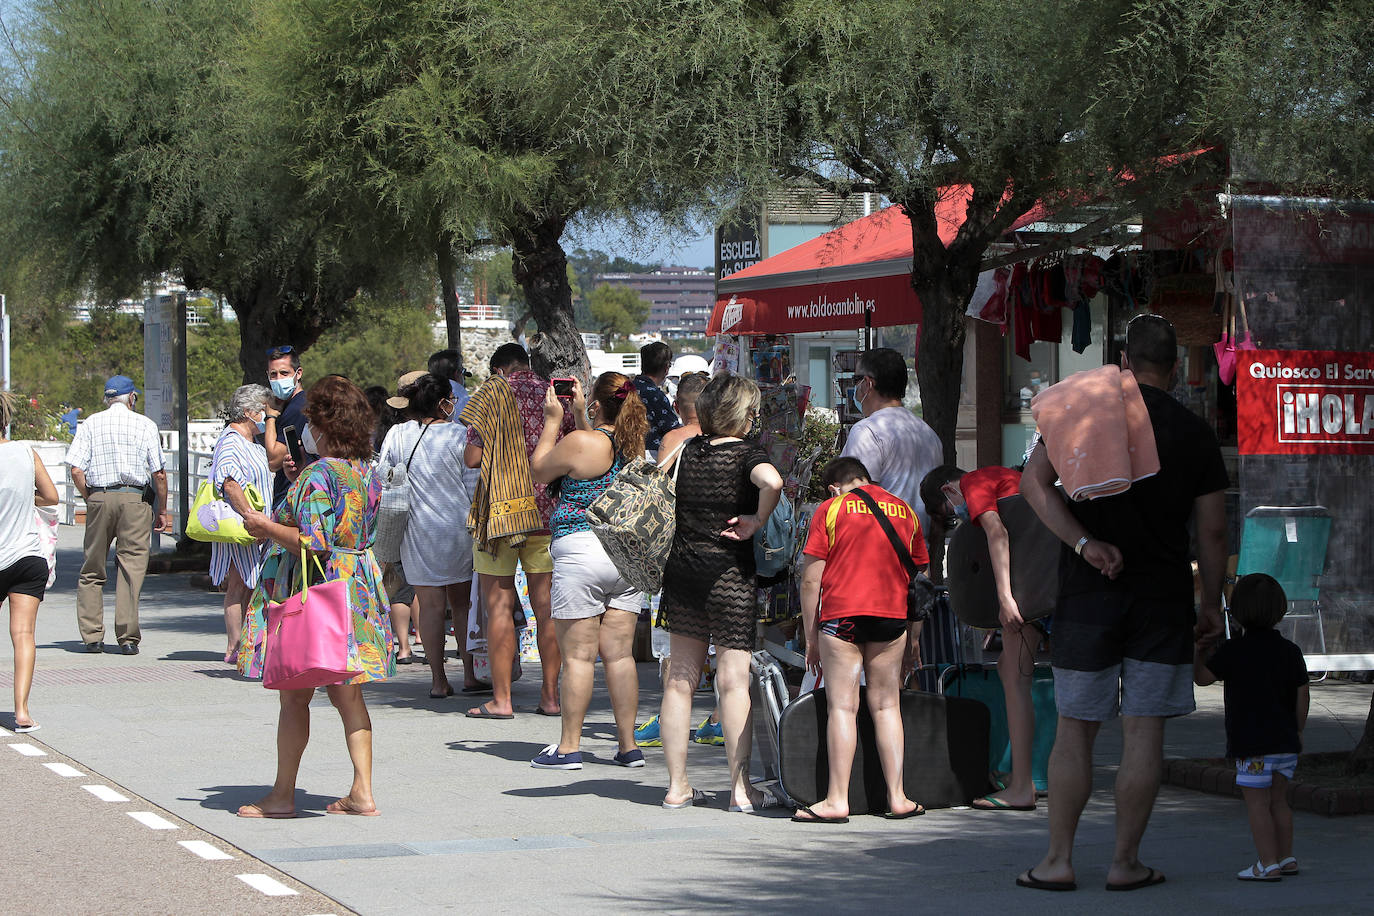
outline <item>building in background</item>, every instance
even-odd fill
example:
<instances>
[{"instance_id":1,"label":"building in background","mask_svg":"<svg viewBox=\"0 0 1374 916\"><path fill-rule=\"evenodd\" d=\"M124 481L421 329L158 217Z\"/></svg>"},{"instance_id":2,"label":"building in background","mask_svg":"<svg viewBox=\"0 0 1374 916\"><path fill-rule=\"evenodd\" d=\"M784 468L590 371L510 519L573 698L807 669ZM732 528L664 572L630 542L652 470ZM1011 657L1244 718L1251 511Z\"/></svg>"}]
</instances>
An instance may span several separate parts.
<instances>
[{"instance_id":1,"label":"building in background","mask_svg":"<svg viewBox=\"0 0 1374 916\"><path fill-rule=\"evenodd\" d=\"M595 283L633 288L642 299L650 304L650 313L642 328L644 332L667 338L698 337L703 335L714 303L715 293L713 271L679 266L671 266L647 273L615 273L597 274Z\"/></svg>"}]
</instances>

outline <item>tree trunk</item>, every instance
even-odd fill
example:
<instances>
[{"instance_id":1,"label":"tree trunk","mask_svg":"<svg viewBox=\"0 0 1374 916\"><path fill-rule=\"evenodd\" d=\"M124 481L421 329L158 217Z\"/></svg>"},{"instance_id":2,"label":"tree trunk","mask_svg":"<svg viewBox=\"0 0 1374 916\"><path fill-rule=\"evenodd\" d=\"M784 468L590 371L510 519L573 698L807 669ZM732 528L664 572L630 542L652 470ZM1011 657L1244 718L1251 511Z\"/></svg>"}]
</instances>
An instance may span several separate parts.
<instances>
[{"instance_id":1,"label":"tree trunk","mask_svg":"<svg viewBox=\"0 0 1374 916\"><path fill-rule=\"evenodd\" d=\"M567 260L559 239L567 221L561 219L532 220L511 233L513 256L513 275L524 291L526 303L538 326L538 332L530 338L532 368L545 377L574 376L589 384L590 366L586 351L574 321L570 286L567 275Z\"/></svg>"},{"instance_id":2,"label":"tree trunk","mask_svg":"<svg viewBox=\"0 0 1374 916\"><path fill-rule=\"evenodd\" d=\"M1374 768L1374 697L1372 697L1370 710L1362 736L1360 740L1352 752L1346 766L1347 773L1352 776L1361 774Z\"/></svg>"},{"instance_id":3,"label":"tree trunk","mask_svg":"<svg viewBox=\"0 0 1374 916\"><path fill-rule=\"evenodd\" d=\"M459 311L456 284L456 262L451 245L442 240L437 247L437 266L440 282L443 311L447 334L447 348L458 351L461 362L462 350L461 320Z\"/></svg>"},{"instance_id":4,"label":"tree trunk","mask_svg":"<svg viewBox=\"0 0 1374 916\"><path fill-rule=\"evenodd\" d=\"M971 270L955 261L941 248L940 255L932 255L927 247L917 242L912 284L923 308L916 357L916 369L924 419L941 439L945 464L956 464L956 434L964 359L966 309L976 284L977 270L976 262Z\"/></svg>"},{"instance_id":5,"label":"tree trunk","mask_svg":"<svg viewBox=\"0 0 1374 916\"><path fill-rule=\"evenodd\" d=\"M269 348L290 344L301 354L315 343L323 332L341 320L355 292L355 287L317 287L307 296L283 296L279 294L280 283L260 278L232 288L226 295L237 316L241 342L239 360L245 384L266 384L266 353ZM329 367L317 367L322 373Z\"/></svg>"}]
</instances>

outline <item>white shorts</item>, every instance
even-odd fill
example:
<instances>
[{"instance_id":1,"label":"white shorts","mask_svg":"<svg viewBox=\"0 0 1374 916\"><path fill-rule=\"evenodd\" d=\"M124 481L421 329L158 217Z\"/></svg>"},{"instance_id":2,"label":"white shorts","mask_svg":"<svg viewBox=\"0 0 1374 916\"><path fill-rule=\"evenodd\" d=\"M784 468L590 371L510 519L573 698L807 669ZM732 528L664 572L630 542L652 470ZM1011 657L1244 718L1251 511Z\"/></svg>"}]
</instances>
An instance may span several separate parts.
<instances>
[{"instance_id":1,"label":"white shorts","mask_svg":"<svg viewBox=\"0 0 1374 916\"><path fill-rule=\"evenodd\" d=\"M567 620L585 619L602 614L609 607L639 613L642 593L623 579L594 534L589 531L579 531L555 538L550 547L554 567L552 581L552 618Z\"/></svg>"}]
</instances>

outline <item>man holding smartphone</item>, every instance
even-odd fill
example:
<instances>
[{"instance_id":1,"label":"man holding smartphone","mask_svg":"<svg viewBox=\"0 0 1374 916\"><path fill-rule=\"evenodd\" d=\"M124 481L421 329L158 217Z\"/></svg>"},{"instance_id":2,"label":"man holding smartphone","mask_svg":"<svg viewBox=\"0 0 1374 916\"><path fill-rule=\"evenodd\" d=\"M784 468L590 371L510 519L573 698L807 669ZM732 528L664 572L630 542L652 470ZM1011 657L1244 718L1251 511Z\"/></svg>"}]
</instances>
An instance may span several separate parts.
<instances>
[{"instance_id":1,"label":"man holding smartphone","mask_svg":"<svg viewBox=\"0 0 1374 916\"><path fill-rule=\"evenodd\" d=\"M275 409L267 412L267 429L263 437L270 469L276 472L273 493L276 506L284 500L291 483L282 469L288 454L286 429L294 428L296 436L300 436L306 427L305 406L305 393L301 384L302 373L298 349L291 345L281 345L267 349L267 376L274 400ZM304 457L307 463L318 457L307 452Z\"/></svg>"}]
</instances>

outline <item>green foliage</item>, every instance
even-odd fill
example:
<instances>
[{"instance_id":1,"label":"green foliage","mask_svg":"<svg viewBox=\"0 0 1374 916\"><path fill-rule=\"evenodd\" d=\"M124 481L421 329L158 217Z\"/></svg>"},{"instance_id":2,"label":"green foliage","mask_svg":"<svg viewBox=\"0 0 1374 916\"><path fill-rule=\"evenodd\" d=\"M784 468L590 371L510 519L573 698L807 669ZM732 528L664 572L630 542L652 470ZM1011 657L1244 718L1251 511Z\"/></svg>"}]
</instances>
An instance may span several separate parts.
<instances>
[{"instance_id":1,"label":"green foliage","mask_svg":"<svg viewBox=\"0 0 1374 916\"><path fill-rule=\"evenodd\" d=\"M811 454L813 450L820 450L813 465L806 501L819 503L830 496L821 484L821 472L828 462L838 456L840 450L837 446L839 424L829 418L828 414L813 410L807 410L799 453L803 457Z\"/></svg>"},{"instance_id":2,"label":"green foliage","mask_svg":"<svg viewBox=\"0 0 1374 916\"><path fill-rule=\"evenodd\" d=\"M237 322L225 321L218 306L209 299L201 298L188 303L188 316L193 310L206 320L206 325L187 328L187 381L189 416L195 418L215 418L227 404L234 390L243 383L241 366L237 355L240 338ZM253 380L260 384L266 384L264 378Z\"/></svg>"},{"instance_id":3,"label":"green foliage","mask_svg":"<svg viewBox=\"0 0 1374 916\"><path fill-rule=\"evenodd\" d=\"M603 338L603 342L610 342L615 336L626 337L640 331L650 312L650 304L642 299L636 291L630 287L604 283L594 288L589 299L590 316Z\"/></svg>"},{"instance_id":4,"label":"green foliage","mask_svg":"<svg viewBox=\"0 0 1374 916\"><path fill-rule=\"evenodd\" d=\"M59 412L53 410L35 398L16 396L12 402L11 427L9 437L12 441L23 440L70 442L72 437L68 425L61 420Z\"/></svg>"},{"instance_id":5,"label":"green foliage","mask_svg":"<svg viewBox=\"0 0 1374 916\"><path fill-rule=\"evenodd\" d=\"M16 337L12 354L12 382L14 391L22 398L37 398L48 410L80 406L86 415L103 408L103 385L110 376L118 374L128 375L141 389L143 377L143 324L136 316L120 313L109 307L92 307L90 322L71 322L53 333Z\"/></svg>"},{"instance_id":6,"label":"green foliage","mask_svg":"<svg viewBox=\"0 0 1374 916\"><path fill-rule=\"evenodd\" d=\"M384 301L365 296L359 298L352 313L335 327L324 333L303 359L303 382L308 385L325 374L335 373L344 375L363 388L373 385L381 385L391 390L399 376L409 371L426 368L428 357L443 345L433 331L436 317L431 309L411 302Z\"/></svg>"}]
</instances>

